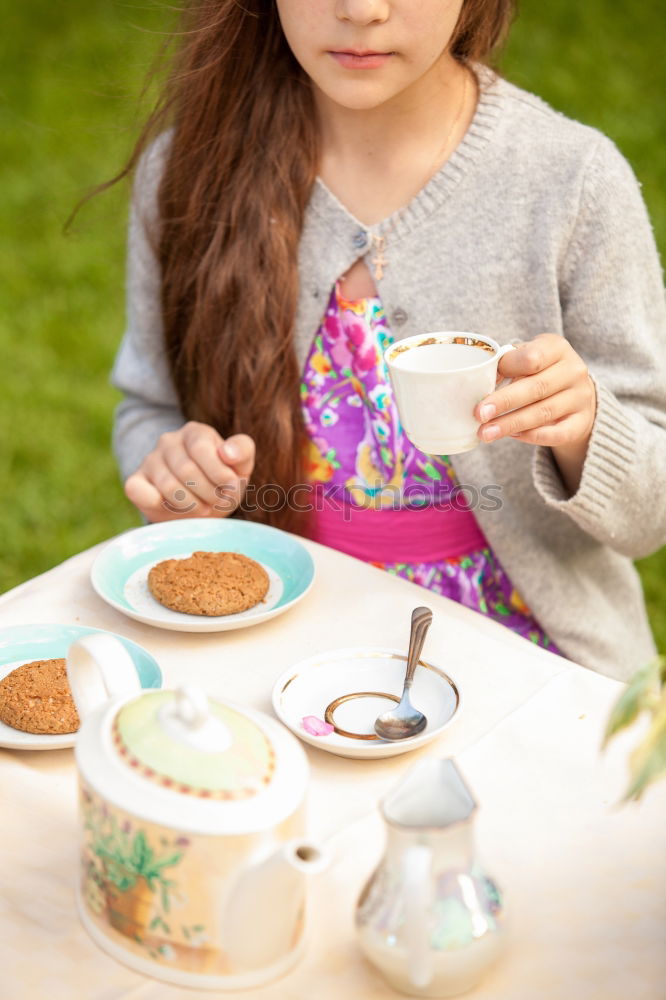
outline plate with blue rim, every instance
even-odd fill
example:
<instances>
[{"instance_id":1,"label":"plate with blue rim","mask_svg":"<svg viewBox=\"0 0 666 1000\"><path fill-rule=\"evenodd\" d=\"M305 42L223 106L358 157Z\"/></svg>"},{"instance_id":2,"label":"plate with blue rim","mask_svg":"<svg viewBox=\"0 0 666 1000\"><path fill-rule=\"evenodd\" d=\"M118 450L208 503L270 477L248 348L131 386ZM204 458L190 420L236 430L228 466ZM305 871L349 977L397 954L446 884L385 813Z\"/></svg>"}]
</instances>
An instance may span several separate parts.
<instances>
[{"instance_id":1,"label":"plate with blue rim","mask_svg":"<svg viewBox=\"0 0 666 1000\"><path fill-rule=\"evenodd\" d=\"M119 611L143 623L171 630L191 632L214 632L248 627L282 614L302 599L312 586L315 570L311 555L296 537L277 528L238 519L195 518L146 525L118 536L99 553L91 569L91 582L98 595ZM196 551L240 553L256 561L266 570L269 578L269 590L262 602L242 612L219 616L196 615L171 610L159 603L148 588L148 573L153 566L166 559L186 558Z\"/></svg>"},{"instance_id":2,"label":"plate with blue rim","mask_svg":"<svg viewBox=\"0 0 666 1000\"><path fill-rule=\"evenodd\" d=\"M94 627L55 623L50 623L13 626L0 629L0 680L17 667L32 661L66 657L71 644L85 635L105 631ZM23 750L63 749L74 746L77 733L57 734L36 734L24 732L0 722L0 747ZM123 636L107 632L122 642L134 662L141 685L145 689L162 687L162 674L156 661L142 646Z\"/></svg>"}]
</instances>

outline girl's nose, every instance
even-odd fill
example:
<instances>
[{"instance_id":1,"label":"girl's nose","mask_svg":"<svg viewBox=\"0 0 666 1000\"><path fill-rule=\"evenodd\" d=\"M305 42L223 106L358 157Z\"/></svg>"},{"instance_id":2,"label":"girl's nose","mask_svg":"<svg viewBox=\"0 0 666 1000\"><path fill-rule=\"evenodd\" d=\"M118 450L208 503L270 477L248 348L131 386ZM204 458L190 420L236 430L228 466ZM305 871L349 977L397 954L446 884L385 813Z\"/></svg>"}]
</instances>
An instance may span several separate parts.
<instances>
[{"instance_id":1,"label":"girl's nose","mask_svg":"<svg viewBox=\"0 0 666 1000\"><path fill-rule=\"evenodd\" d=\"M336 7L336 15L338 19L360 25L367 25L373 23L382 23L388 19L390 4L389 0L337 0Z\"/></svg>"}]
</instances>

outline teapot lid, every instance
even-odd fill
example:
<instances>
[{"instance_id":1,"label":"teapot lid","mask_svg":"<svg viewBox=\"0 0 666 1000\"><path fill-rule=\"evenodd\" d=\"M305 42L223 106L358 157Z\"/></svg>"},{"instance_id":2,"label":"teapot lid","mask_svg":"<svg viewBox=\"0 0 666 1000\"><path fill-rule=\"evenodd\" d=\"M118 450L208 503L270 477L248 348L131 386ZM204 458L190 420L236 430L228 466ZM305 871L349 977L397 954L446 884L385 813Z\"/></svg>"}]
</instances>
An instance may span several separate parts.
<instances>
[{"instance_id":1,"label":"teapot lid","mask_svg":"<svg viewBox=\"0 0 666 1000\"><path fill-rule=\"evenodd\" d=\"M175 691L150 691L124 704L114 717L111 732L113 744L119 759L143 779L160 787L188 797L230 802L252 798L270 785L275 773L275 751L267 733L250 717L228 705L209 699L198 688L182 687Z\"/></svg>"}]
</instances>

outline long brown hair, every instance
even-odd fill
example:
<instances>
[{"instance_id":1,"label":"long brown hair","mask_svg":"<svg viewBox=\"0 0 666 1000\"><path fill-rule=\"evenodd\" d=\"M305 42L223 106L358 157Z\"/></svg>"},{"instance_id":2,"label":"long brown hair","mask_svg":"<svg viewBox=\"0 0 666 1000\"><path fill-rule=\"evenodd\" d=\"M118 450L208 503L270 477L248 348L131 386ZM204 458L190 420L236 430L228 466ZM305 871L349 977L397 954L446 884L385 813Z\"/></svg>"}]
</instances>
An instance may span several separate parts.
<instances>
[{"instance_id":1,"label":"long brown hair","mask_svg":"<svg viewBox=\"0 0 666 1000\"><path fill-rule=\"evenodd\" d=\"M304 215L318 167L318 137L310 83L290 51L281 28L274 0L192 0L184 13L179 50L160 104L147 124L126 169L131 169L152 138L169 126L172 131L158 195L159 229L156 241L162 276L162 306L168 358L184 416L214 425L224 437L241 431L252 436L257 445L254 486L273 484L285 491L302 480L303 429L299 396L299 375L292 335L298 295L297 253ZM459 60L487 61L506 33L513 13L513 0L465 0L450 48ZM249 511L246 516L285 528L298 529L298 515L285 504L278 511Z\"/></svg>"}]
</instances>

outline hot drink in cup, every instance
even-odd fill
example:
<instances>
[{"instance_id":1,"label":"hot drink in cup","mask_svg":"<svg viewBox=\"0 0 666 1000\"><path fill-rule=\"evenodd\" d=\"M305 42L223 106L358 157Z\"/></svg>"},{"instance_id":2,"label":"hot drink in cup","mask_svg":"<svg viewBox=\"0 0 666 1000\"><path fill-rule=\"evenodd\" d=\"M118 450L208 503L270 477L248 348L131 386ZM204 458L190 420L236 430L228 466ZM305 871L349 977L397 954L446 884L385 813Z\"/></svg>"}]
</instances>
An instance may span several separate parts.
<instances>
[{"instance_id":1,"label":"hot drink in cup","mask_svg":"<svg viewBox=\"0 0 666 1000\"><path fill-rule=\"evenodd\" d=\"M502 346L487 336L466 332L436 332L410 337L393 344L384 353L403 430L413 444L426 454L445 455L461 453L472 449L480 443L477 434L479 423L472 414L476 405L495 388L498 360L514 346Z\"/></svg>"}]
</instances>

